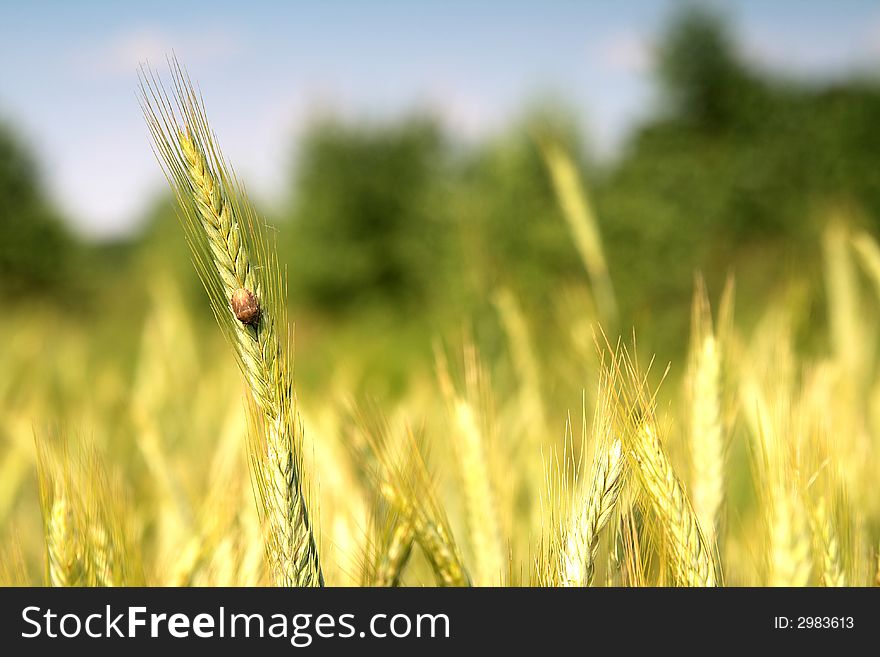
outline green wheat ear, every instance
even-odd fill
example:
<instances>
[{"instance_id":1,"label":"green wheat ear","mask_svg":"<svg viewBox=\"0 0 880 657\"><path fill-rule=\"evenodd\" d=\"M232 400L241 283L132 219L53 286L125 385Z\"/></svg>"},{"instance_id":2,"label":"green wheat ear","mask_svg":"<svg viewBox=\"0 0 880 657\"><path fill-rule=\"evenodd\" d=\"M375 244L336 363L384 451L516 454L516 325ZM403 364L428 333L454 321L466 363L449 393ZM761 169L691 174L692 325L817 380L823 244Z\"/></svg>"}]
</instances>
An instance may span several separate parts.
<instances>
[{"instance_id":1,"label":"green wheat ear","mask_svg":"<svg viewBox=\"0 0 880 657\"><path fill-rule=\"evenodd\" d=\"M203 102L180 65L172 59L172 90L170 95L152 72L142 68L140 91L143 112L153 139L154 150L178 199L180 219L192 252L195 267L207 292L219 326L232 345L250 394L250 458L258 508L264 526L267 558L275 584L287 586L324 585L306 497L307 484L301 459L302 428L299 421L292 379L292 363L288 352L289 328L286 312L286 285L277 258L274 242L270 241L243 188L220 153L206 117Z\"/></svg>"}]
</instances>

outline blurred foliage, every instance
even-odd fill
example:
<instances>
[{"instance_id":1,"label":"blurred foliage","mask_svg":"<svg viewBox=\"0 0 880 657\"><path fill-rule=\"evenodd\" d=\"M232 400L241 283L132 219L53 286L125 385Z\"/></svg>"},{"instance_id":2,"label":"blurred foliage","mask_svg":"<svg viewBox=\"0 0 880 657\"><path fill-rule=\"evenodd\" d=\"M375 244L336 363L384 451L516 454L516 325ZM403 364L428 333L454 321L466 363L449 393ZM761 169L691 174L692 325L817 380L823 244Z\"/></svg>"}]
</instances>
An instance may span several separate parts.
<instances>
[{"instance_id":1,"label":"blurred foliage","mask_svg":"<svg viewBox=\"0 0 880 657\"><path fill-rule=\"evenodd\" d=\"M583 274L573 241L564 221L546 167L534 138L537 130L552 130L556 138L567 144L577 143L576 133L563 114L544 111L528 114L510 129L476 148L462 164L457 181L461 191L456 195L455 216L460 241L460 270L469 273L472 295L479 300L501 287L512 287L528 300L537 300L552 292L563 279Z\"/></svg>"},{"instance_id":2,"label":"blurred foliage","mask_svg":"<svg viewBox=\"0 0 880 657\"><path fill-rule=\"evenodd\" d=\"M334 469L350 426L348 400L377 398L396 421L404 415L442 450L449 448L450 425L435 378L433 340L478 344L492 394L483 411L498 422L499 454L514 453L502 479L533 475L538 483L507 493L519 501L540 499L542 447L563 439L568 410L594 406L597 360L589 281L535 138L551 134L576 166L596 216L620 314L620 334L636 327L639 347L661 360L650 376L660 379L666 361L684 364L694 276L703 273L713 304L729 271L736 272L736 338L730 346L739 382L725 381L733 400L757 392L803 414L807 427L832 426L827 445L841 444L846 496L869 517L870 549L847 535L861 559L854 583L873 578L880 512L870 484L876 480L876 450L880 427L875 288L880 289L880 250L870 236L880 234L880 84L867 78L811 83L782 78L749 64L723 23L710 14L689 12L673 17L657 49L657 83L661 101L610 163L592 162L576 122L566 112L531 112L476 143L459 143L430 115L376 124L325 120L312 126L300 143L288 201L268 216L277 226L296 322L296 379L313 455L332 484L317 486L327 518L353 513L345 522L333 523L332 545L344 545L344 531L366 525L350 508L354 474ZM0 289L6 298L68 299L68 305L41 303L17 310L0 327L0 519L16 518L26 545L42 545L39 511L24 482L32 470L34 429L59 418L93 437L131 479L144 518L169 518L182 527L144 526L153 564L177 562L194 509L177 509L166 487L212 510L250 508L238 498L251 494L243 463L208 488L215 471L212 450L237 454L242 427L241 384L194 272L171 197L161 198L146 213L143 232L125 241L100 245L79 244L64 228L41 187L37 167L8 129L0 129ZM731 526L736 537L724 555L738 583L764 582L751 541L764 527L749 489L752 450L740 435L730 458ZM674 368L661 389L673 412L682 405ZM671 449L681 451L689 417L681 415L672 432ZM36 581L43 553L35 549L27 554ZM147 473L166 469L171 483ZM750 321L762 319L749 344ZM818 358L801 358L807 342ZM206 582L221 578L205 566ZM522 532L523 545L539 534Z\"/></svg>"},{"instance_id":3,"label":"blurred foliage","mask_svg":"<svg viewBox=\"0 0 880 657\"><path fill-rule=\"evenodd\" d=\"M377 124L325 119L312 125L298 144L289 199L274 214L297 317L312 317L316 331L341 326L337 319L364 321L376 337L406 321L411 332L436 335L463 322L495 327L494 338L500 339L492 300L499 289L511 289L529 312L545 307L547 296L586 282L584 269L557 201L535 135L549 131L576 162L596 214L620 310L621 330L635 325L651 337L650 350L677 357L695 273L701 272L716 295L730 270L736 272L741 294L756 301L784 287L794 272L819 291L818 238L829 212L845 213L871 230L880 218L880 123L880 88L874 80L853 78L827 83L797 81L763 71L742 56L733 33L715 14L689 10L672 16L656 49L656 81L660 99L653 114L635 129L613 162L590 162L583 137L571 112L530 112L482 140L463 144L430 115L414 115ZM130 242L101 247L76 247L61 227L40 188L34 165L7 131L0 132L0 269L3 287L19 293L56 288L80 278L105 301L108 280L126 304L147 272L165 268L183 286L188 299L201 303L169 199L160 200L148 213L145 231ZM69 264L80 248L86 252L74 268Z\"/></svg>"},{"instance_id":4,"label":"blurred foliage","mask_svg":"<svg viewBox=\"0 0 880 657\"><path fill-rule=\"evenodd\" d=\"M625 325L643 324L659 346L667 346L682 329L694 274L701 270L717 292L730 269L738 271L741 289L760 294L815 257L822 220L830 207L856 208L867 217L880 217L880 170L875 166L880 138L880 89L870 81L853 80L813 86L777 78L748 64L738 51L733 37L715 15L691 10L673 17L657 50L657 80L662 100L658 113L635 130L620 157L611 166L590 171L587 188L593 192ZM528 129L535 121L524 121L475 146L457 149L431 121L412 120L386 126L321 124L304 141L289 237L294 280L311 304L336 310L381 297L408 308L438 308L474 312L499 284L512 287L529 303L539 303L545 295L583 272L549 185L546 169ZM555 129L570 152L583 156L578 131L558 119ZM818 283L819 269L806 272Z\"/></svg>"},{"instance_id":5,"label":"blurred foliage","mask_svg":"<svg viewBox=\"0 0 880 657\"><path fill-rule=\"evenodd\" d=\"M120 247L131 251L129 265L135 269L138 278L148 278L152 272L162 271L165 276L181 289L186 301L202 309L205 316L213 321L203 287L194 273L190 250L178 221L176 200L170 194L159 198L149 207L145 214L142 231L130 245Z\"/></svg>"},{"instance_id":6,"label":"blurred foliage","mask_svg":"<svg viewBox=\"0 0 880 657\"><path fill-rule=\"evenodd\" d=\"M673 21L659 50L658 75L666 109L639 128L631 138L623 156L598 186L597 202L611 261L612 274L626 315L636 323L674 317L688 304L687 293L696 272L702 271L716 291L729 271L736 270L741 289L760 295L796 269L818 280L819 269L804 264L817 261L815 250L824 217L830 206L857 207L869 217L880 217L877 155L880 142L880 87L858 80L814 88L775 78L747 65L737 52L732 39L718 19L706 13L687 13ZM669 337L681 329L681 325L652 326Z\"/></svg>"},{"instance_id":7,"label":"blurred foliage","mask_svg":"<svg viewBox=\"0 0 880 657\"><path fill-rule=\"evenodd\" d=\"M36 164L8 127L0 125L0 287L6 295L14 298L37 291L57 290L67 284L74 269L76 244L60 222L57 214L47 201L45 193L40 184Z\"/></svg>"},{"instance_id":8,"label":"blurred foliage","mask_svg":"<svg viewBox=\"0 0 880 657\"><path fill-rule=\"evenodd\" d=\"M580 264L530 129L548 122L547 114L533 114L492 139L465 149L445 136L438 122L426 116L377 125L325 121L313 127L301 144L291 210L281 233L290 269L290 281L295 301L332 315L373 305L397 317L428 316L434 321L454 320L464 314L493 313L490 297L499 286L512 286L534 301L551 292L561 277L580 275ZM566 144L575 142L573 129L566 127ZM556 132L571 124L554 118Z\"/></svg>"},{"instance_id":9,"label":"blurred foliage","mask_svg":"<svg viewBox=\"0 0 880 657\"><path fill-rule=\"evenodd\" d=\"M306 301L332 311L386 299L401 307L424 306L434 289L443 255L441 218L444 210L436 181L443 179L446 153L439 127L428 120L416 119L386 128L359 129L327 121L314 126L304 140L296 178L292 226L285 232L293 285Z\"/></svg>"}]
</instances>

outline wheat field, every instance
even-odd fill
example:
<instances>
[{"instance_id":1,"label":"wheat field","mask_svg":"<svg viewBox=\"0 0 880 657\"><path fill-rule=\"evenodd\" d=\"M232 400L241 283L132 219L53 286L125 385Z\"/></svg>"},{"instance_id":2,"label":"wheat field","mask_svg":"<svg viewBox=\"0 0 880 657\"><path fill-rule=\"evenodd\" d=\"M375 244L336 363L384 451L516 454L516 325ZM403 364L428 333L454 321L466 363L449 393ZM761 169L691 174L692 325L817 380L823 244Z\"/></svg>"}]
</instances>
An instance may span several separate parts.
<instances>
[{"instance_id":1,"label":"wheat field","mask_svg":"<svg viewBox=\"0 0 880 657\"><path fill-rule=\"evenodd\" d=\"M119 338L99 321L72 320L54 308L30 307L0 325L0 581L6 585L97 586L864 586L880 584L880 496L880 379L875 348L880 304L880 248L873 237L850 226L845 215L830 213L821 246L827 339L807 345L798 332L806 320L796 286L761 309L757 321L739 321L735 273L714 296L696 276L689 335L679 336L688 359L680 363L643 351L639 326L622 326L597 224L572 158L550 137L538 136L548 173L584 267L582 288L550 300L562 337L548 359L546 317L527 315L513 290L497 289L493 302L505 344L485 351L470 334L432 336L429 368L413 368L397 396L384 401L348 384L344 350L326 368L340 373L319 389L297 386L294 330L274 238L221 153L201 100L185 72L175 64L166 82L142 70L141 101L155 151L177 199L181 226L216 322L207 331L168 273L147 270L149 291L129 365L121 365Z\"/></svg>"}]
</instances>

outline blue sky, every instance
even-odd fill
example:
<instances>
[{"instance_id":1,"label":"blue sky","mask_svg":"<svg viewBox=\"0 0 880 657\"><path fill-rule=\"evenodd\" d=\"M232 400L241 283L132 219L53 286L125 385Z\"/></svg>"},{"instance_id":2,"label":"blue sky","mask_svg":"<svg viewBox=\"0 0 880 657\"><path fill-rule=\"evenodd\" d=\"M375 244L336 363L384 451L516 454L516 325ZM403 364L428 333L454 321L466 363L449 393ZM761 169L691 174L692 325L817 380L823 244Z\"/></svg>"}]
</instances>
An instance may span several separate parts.
<instances>
[{"instance_id":1,"label":"blue sky","mask_svg":"<svg viewBox=\"0 0 880 657\"><path fill-rule=\"evenodd\" d=\"M343 116L382 118L429 106L465 139L486 136L519 114L529 101L546 94L563 100L582 117L587 133L600 153L612 153L634 121L650 110L653 95L650 79L651 45L676 4L675 0L499 2L282 2L278 1L113 3L109 2L0 2L0 117L13 124L36 153L52 196L82 232L103 237L129 231L164 182L150 149L135 95L137 62L148 59L164 72L164 55L173 49L200 85L223 150L257 195L270 200L282 198L297 135L315 113L330 110ZM730 16L746 56L768 67L803 77L830 77L880 64L880 3L865 1L734 0L715 4Z\"/></svg>"}]
</instances>

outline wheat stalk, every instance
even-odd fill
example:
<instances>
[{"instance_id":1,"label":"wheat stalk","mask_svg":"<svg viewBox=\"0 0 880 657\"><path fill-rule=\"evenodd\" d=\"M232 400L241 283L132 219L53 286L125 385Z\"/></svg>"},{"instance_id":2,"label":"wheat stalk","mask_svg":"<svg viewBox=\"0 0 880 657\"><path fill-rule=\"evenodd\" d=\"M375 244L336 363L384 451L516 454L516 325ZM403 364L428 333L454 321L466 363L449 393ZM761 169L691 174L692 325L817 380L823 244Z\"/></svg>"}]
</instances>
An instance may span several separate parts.
<instances>
[{"instance_id":1,"label":"wheat stalk","mask_svg":"<svg viewBox=\"0 0 880 657\"><path fill-rule=\"evenodd\" d=\"M197 270L210 297L215 317L234 349L252 398L250 454L258 506L265 529L266 554L275 584L287 586L323 585L323 577L305 495L300 445L302 428L297 414L286 338L288 330L284 284L274 249L270 247L244 192L217 149L200 98L176 62L172 64L174 91L172 100L152 75L141 74L142 107L159 157L182 210L181 220L191 245Z\"/></svg>"}]
</instances>

